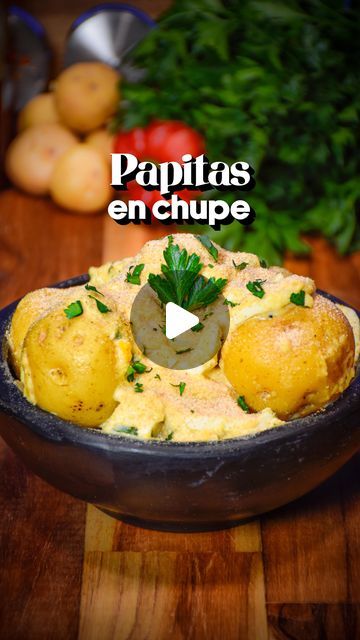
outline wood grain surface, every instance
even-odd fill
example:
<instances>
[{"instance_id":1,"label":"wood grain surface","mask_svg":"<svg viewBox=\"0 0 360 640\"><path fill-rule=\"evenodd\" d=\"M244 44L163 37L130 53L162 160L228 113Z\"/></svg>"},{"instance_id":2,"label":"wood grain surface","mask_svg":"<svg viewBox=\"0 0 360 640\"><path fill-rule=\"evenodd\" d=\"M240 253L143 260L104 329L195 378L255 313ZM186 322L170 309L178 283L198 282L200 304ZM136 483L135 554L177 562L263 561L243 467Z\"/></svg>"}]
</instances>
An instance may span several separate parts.
<instances>
[{"instance_id":1,"label":"wood grain surface","mask_svg":"<svg viewBox=\"0 0 360 640\"><path fill-rule=\"evenodd\" d=\"M213 533L177 534L148 531L123 524L49 486L29 472L5 445L0 443L0 640L258 640L360 640L360 493L359 456L355 457L334 477L307 496L257 520L232 529ZM27 197L11 191L0 194L0 306L4 305L30 290L86 271L89 265L135 253L146 239L168 232L167 228L119 227L105 215L82 217L61 212L47 200ZM287 259L290 269L313 276L319 286L360 307L360 254L340 259L322 239L311 240L314 250L311 259Z\"/></svg>"}]
</instances>

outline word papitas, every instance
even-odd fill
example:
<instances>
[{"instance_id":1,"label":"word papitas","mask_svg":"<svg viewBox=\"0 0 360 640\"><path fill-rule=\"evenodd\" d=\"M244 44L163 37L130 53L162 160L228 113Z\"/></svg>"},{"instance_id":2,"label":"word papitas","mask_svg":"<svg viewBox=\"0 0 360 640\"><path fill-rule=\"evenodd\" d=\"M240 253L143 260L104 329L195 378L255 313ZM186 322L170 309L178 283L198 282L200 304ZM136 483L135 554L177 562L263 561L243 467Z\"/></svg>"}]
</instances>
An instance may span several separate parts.
<instances>
[{"instance_id":1,"label":"word papitas","mask_svg":"<svg viewBox=\"0 0 360 640\"><path fill-rule=\"evenodd\" d=\"M247 162L236 162L230 165L218 161L210 163L204 154L193 158L189 153L182 156L182 165L178 162L165 162L158 165L149 161L139 162L135 155L124 153L113 153L112 158L112 186L118 190L126 190L129 181L135 181L142 187L149 191L157 191L159 199L153 203L150 210L142 200L130 200L126 202L119 200L112 201L107 209L109 214L118 224L127 224L131 222L138 224L142 222L149 224L152 216L166 225L172 222L193 224L195 222L208 225L218 230L222 224L228 224L234 219L245 225L251 224L256 214L245 200L238 200L229 205L225 200L190 200L181 198L181 191L203 191L214 189L219 191L234 190L251 190L255 183L252 169Z\"/></svg>"}]
</instances>

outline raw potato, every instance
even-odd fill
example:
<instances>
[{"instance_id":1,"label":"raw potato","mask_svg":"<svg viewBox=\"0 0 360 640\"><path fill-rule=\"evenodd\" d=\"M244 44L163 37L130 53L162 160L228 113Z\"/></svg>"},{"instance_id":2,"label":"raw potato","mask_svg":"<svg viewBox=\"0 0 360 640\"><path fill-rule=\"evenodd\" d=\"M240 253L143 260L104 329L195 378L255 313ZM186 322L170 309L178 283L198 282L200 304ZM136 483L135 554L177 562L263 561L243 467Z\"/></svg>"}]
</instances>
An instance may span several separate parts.
<instances>
[{"instance_id":1,"label":"raw potato","mask_svg":"<svg viewBox=\"0 0 360 640\"><path fill-rule=\"evenodd\" d=\"M50 192L53 199L57 204L67 209L86 214L93 213L105 208L110 198L111 193L110 180L110 169L101 154L86 143L79 143L68 151L59 161L56 165L50 182Z\"/></svg>"},{"instance_id":2,"label":"raw potato","mask_svg":"<svg viewBox=\"0 0 360 640\"><path fill-rule=\"evenodd\" d=\"M69 320L61 308L51 312L32 325L26 336L22 357L21 378L24 385L24 393L29 400L44 409L82 426L96 427L109 417L114 410L116 405L113 396L118 380L114 342L109 338L103 326L85 313Z\"/></svg>"},{"instance_id":3,"label":"raw potato","mask_svg":"<svg viewBox=\"0 0 360 640\"><path fill-rule=\"evenodd\" d=\"M338 396L348 385L354 373L354 335L349 323L341 311L333 304L324 298L317 295L314 300L314 308L292 306L284 313L280 315L251 318L239 326L224 344L222 356L224 374L239 394L243 396L250 407L257 411L270 407L280 419L286 419L306 415L319 409Z\"/></svg>"},{"instance_id":4,"label":"raw potato","mask_svg":"<svg viewBox=\"0 0 360 640\"><path fill-rule=\"evenodd\" d=\"M18 132L22 131L29 127L35 126L41 124L55 124L60 123L60 118L55 105L54 93L44 93L36 96L30 100L20 112L18 120Z\"/></svg>"},{"instance_id":5,"label":"raw potato","mask_svg":"<svg viewBox=\"0 0 360 640\"><path fill-rule=\"evenodd\" d=\"M42 195L48 193L50 182L54 167L61 156L77 144L77 138L70 132L59 124L42 124L27 129L21 133L13 140L8 149L5 162L6 173L14 185L28 193L35 195Z\"/></svg>"},{"instance_id":6,"label":"raw potato","mask_svg":"<svg viewBox=\"0 0 360 640\"><path fill-rule=\"evenodd\" d=\"M118 89L119 77L115 70L105 64L96 62L86 62L75 64L65 70L59 75L55 87L55 97L57 109L63 122L72 129L82 133L86 133L104 125L115 111L120 98Z\"/></svg>"},{"instance_id":7,"label":"raw potato","mask_svg":"<svg viewBox=\"0 0 360 640\"><path fill-rule=\"evenodd\" d=\"M86 143L99 151L103 155L106 162L111 163L111 154L113 151L113 146L114 136L106 129L99 129L90 134L86 139Z\"/></svg>"}]
</instances>

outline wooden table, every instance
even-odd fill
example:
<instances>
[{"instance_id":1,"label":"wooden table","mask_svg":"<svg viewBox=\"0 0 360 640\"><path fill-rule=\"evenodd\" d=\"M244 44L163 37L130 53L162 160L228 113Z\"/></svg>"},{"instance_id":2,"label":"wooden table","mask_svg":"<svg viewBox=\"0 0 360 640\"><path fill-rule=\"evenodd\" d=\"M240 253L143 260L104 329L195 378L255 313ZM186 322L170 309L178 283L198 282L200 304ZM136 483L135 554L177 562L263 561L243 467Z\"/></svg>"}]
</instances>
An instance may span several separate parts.
<instances>
[{"instance_id":1,"label":"wooden table","mask_svg":"<svg viewBox=\"0 0 360 640\"><path fill-rule=\"evenodd\" d=\"M337 475L306 497L251 523L217 533L175 534L146 531L112 520L93 508L57 491L30 473L2 442L0 446L0 538L0 638L22 640L146 640L355 640L360 638L360 500L359 457L353 459ZM87 271L88 265L134 253L151 233L148 229L118 226L105 215L83 218L61 212L47 200L29 198L8 190L0 196L0 283L1 307L32 289ZM315 278L319 286L360 307L360 254L342 260L320 239L313 242L315 251L311 260L287 260L290 267ZM153 235L167 230L161 226Z\"/></svg>"}]
</instances>

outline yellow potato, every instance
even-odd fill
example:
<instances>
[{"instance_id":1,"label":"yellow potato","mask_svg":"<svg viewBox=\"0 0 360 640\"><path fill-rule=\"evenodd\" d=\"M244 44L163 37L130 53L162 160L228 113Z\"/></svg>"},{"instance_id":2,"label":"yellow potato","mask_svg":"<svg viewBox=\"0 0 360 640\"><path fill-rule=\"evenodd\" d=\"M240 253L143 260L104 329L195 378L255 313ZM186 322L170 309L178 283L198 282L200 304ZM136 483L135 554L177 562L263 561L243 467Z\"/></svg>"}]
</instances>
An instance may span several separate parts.
<instances>
[{"instance_id":1,"label":"yellow potato","mask_svg":"<svg viewBox=\"0 0 360 640\"><path fill-rule=\"evenodd\" d=\"M85 142L91 146L96 149L103 155L105 160L109 163L111 162L111 154L113 151L113 146L114 136L106 129L99 129L87 136Z\"/></svg>"},{"instance_id":2,"label":"yellow potato","mask_svg":"<svg viewBox=\"0 0 360 640\"><path fill-rule=\"evenodd\" d=\"M27 333L31 325L45 313L60 303L64 299L70 295L68 290L44 288L27 294L19 303L12 318L11 324L8 337L13 367L18 376L20 372L20 363L23 344Z\"/></svg>"},{"instance_id":3,"label":"yellow potato","mask_svg":"<svg viewBox=\"0 0 360 640\"><path fill-rule=\"evenodd\" d=\"M319 409L335 398L347 387L354 373L354 337L351 327L342 312L333 303L318 295L315 297L313 309L292 305L281 315L258 317L251 318L236 328L223 345L222 364L225 375L239 395L243 396L250 407L257 411L270 407L280 419L288 419L295 416L303 416Z\"/></svg>"},{"instance_id":4,"label":"yellow potato","mask_svg":"<svg viewBox=\"0 0 360 640\"><path fill-rule=\"evenodd\" d=\"M20 112L17 125L18 131L22 131L29 127L41 124L55 124L60 123L60 118L56 108L54 97L54 93L44 93L36 96L30 100Z\"/></svg>"},{"instance_id":5,"label":"yellow potato","mask_svg":"<svg viewBox=\"0 0 360 640\"><path fill-rule=\"evenodd\" d=\"M63 122L72 129L82 133L86 133L104 125L114 113L120 98L118 89L119 77L115 70L105 64L97 62L76 63L63 71L57 79L54 92L57 109Z\"/></svg>"},{"instance_id":6,"label":"yellow potato","mask_svg":"<svg viewBox=\"0 0 360 640\"><path fill-rule=\"evenodd\" d=\"M110 168L100 153L89 145L84 143L80 143L64 154L55 167L51 178L50 187L51 196L57 204L65 208L83 214L94 213L106 207L111 195L110 178Z\"/></svg>"},{"instance_id":7,"label":"yellow potato","mask_svg":"<svg viewBox=\"0 0 360 640\"><path fill-rule=\"evenodd\" d=\"M85 306L83 315L69 319L65 316L63 308L52 311L30 327L25 340L21 364L21 379L24 385L24 394L29 400L43 409L83 426L96 427L109 417L117 405L112 396L119 381L116 358L115 343L108 335L102 322L97 322L94 315L86 312Z\"/></svg>"},{"instance_id":8,"label":"yellow potato","mask_svg":"<svg viewBox=\"0 0 360 640\"><path fill-rule=\"evenodd\" d=\"M51 176L56 163L63 154L77 144L77 138L70 132L59 124L43 124L26 129L13 140L7 151L5 163L6 172L9 178L14 185L28 193L36 195L42 195L48 193Z\"/></svg>"}]
</instances>

